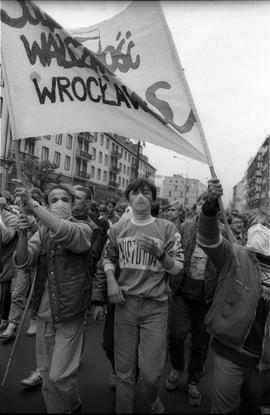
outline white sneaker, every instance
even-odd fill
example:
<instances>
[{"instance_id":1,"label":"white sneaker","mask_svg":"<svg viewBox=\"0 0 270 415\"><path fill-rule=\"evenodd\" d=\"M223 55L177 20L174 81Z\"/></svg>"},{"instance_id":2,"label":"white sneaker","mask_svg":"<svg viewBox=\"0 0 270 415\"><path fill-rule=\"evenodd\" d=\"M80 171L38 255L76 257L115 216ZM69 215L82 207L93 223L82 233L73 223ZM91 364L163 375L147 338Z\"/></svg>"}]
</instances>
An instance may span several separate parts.
<instances>
[{"instance_id":1,"label":"white sneaker","mask_svg":"<svg viewBox=\"0 0 270 415\"><path fill-rule=\"evenodd\" d=\"M25 386L32 387L39 386L37 385L42 385L42 377L40 372L38 368L34 371L33 371L29 377L20 381L21 384Z\"/></svg>"},{"instance_id":2,"label":"white sneaker","mask_svg":"<svg viewBox=\"0 0 270 415\"><path fill-rule=\"evenodd\" d=\"M150 413L153 414L161 414L165 412L165 409L162 402L160 398L160 396L158 396L156 400L151 404L150 409Z\"/></svg>"},{"instance_id":3,"label":"white sneaker","mask_svg":"<svg viewBox=\"0 0 270 415\"><path fill-rule=\"evenodd\" d=\"M30 322L29 327L26 333L27 335L28 336L32 336L36 335L37 327L37 323L35 319L30 319Z\"/></svg>"},{"instance_id":4,"label":"white sneaker","mask_svg":"<svg viewBox=\"0 0 270 415\"><path fill-rule=\"evenodd\" d=\"M175 390L178 385L182 371L180 371L176 369L172 369L167 378L166 381L165 385L167 390L170 391L171 391Z\"/></svg>"}]
</instances>

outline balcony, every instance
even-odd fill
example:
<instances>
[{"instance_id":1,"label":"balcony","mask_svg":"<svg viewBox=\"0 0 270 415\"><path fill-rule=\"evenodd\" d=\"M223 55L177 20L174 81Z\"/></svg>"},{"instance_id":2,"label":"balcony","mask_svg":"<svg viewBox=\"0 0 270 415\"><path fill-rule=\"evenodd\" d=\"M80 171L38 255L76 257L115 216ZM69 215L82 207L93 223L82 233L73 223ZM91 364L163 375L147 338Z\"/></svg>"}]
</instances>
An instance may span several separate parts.
<instances>
[{"instance_id":1,"label":"balcony","mask_svg":"<svg viewBox=\"0 0 270 415\"><path fill-rule=\"evenodd\" d=\"M76 177L78 177L84 179L90 179L90 174L83 171L80 171L76 172Z\"/></svg>"},{"instance_id":2,"label":"balcony","mask_svg":"<svg viewBox=\"0 0 270 415\"><path fill-rule=\"evenodd\" d=\"M87 132L81 132L79 133L78 134L78 138L85 140L91 143L94 142L94 137L91 133Z\"/></svg>"},{"instance_id":3,"label":"balcony","mask_svg":"<svg viewBox=\"0 0 270 415\"><path fill-rule=\"evenodd\" d=\"M39 160L39 157L33 155L25 152L19 151L19 157L20 161L29 160ZM8 153L6 161L11 162L15 161L15 153L12 151L8 151Z\"/></svg>"},{"instance_id":4,"label":"balcony","mask_svg":"<svg viewBox=\"0 0 270 415\"><path fill-rule=\"evenodd\" d=\"M109 187L118 188L119 187L119 183L118 183L115 181L110 180L109 183Z\"/></svg>"},{"instance_id":5,"label":"balcony","mask_svg":"<svg viewBox=\"0 0 270 415\"><path fill-rule=\"evenodd\" d=\"M114 173L116 173L116 174L121 172L121 168L116 166L117 165L111 165L110 167L110 171Z\"/></svg>"},{"instance_id":6,"label":"balcony","mask_svg":"<svg viewBox=\"0 0 270 415\"><path fill-rule=\"evenodd\" d=\"M86 152L82 150L77 150L76 154L77 158L87 159L85 160L90 161L92 159L92 155L87 152Z\"/></svg>"},{"instance_id":7,"label":"balcony","mask_svg":"<svg viewBox=\"0 0 270 415\"><path fill-rule=\"evenodd\" d=\"M122 158L122 154L121 153L116 151L112 151L111 156L111 157L119 159Z\"/></svg>"}]
</instances>

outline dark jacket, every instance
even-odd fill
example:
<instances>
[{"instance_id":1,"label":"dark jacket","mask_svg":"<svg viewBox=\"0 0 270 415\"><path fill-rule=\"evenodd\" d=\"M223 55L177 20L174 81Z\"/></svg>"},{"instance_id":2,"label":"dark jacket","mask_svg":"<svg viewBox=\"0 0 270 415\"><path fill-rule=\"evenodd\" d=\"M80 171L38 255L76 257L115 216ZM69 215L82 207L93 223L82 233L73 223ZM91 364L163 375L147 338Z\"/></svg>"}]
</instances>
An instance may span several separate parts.
<instances>
[{"instance_id":1,"label":"dark jacket","mask_svg":"<svg viewBox=\"0 0 270 415\"><path fill-rule=\"evenodd\" d=\"M48 284L49 298L52 317L54 323L66 321L70 320L83 314L87 309L89 301L90 291L90 278L87 260L88 251L89 251L92 232L90 227L87 223L72 218L62 222L59 228L57 237L52 237L49 230L43 225L40 227L39 234L40 243L32 251L38 254L37 263L37 272L33 298L33 312L37 313L44 290L48 278ZM29 259L28 263L17 268L20 268L33 265ZM69 222L78 223L78 227L70 227ZM27 252L31 252L31 239L29 248ZM72 249L64 248L72 245Z\"/></svg>"},{"instance_id":2,"label":"dark jacket","mask_svg":"<svg viewBox=\"0 0 270 415\"><path fill-rule=\"evenodd\" d=\"M246 247L234 244L234 250L239 262L237 267L232 254L232 247L226 239L219 234L217 216L207 216L202 213L199 219L198 226L198 241L203 250L207 253L219 271L219 278L213 303L206 317L206 323L209 333L222 343L235 350L241 352L251 328L254 320L261 291L261 269L255 253L249 251ZM266 319L261 358L259 364L260 370L270 369L270 311Z\"/></svg>"}]
</instances>

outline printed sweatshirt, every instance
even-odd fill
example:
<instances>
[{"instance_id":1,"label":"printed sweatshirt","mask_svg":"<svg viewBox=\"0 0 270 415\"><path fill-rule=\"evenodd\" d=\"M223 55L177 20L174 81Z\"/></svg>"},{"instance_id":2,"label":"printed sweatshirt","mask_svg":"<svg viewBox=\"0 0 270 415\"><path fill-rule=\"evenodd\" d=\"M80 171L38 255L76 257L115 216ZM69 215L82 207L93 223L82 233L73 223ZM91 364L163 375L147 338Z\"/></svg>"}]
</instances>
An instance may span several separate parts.
<instances>
[{"instance_id":1,"label":"printed sweatshirt","mask_svg":"<svg viewBox=\"0 0 270 415\"><path fill-rule=\"evenodd\" d=\"M164 219L151 217L143 221L139 221L133 218L129 221L119 221L110 228L104 254L103 264L105 272L110 269L115 270L117 262L119 262L120 272L118 283L122 290L128 295L137 295L161 301L167 300L169 291L168 278L168 274L177 275L183 267L183 262L184 258L181 246L181 237L174 224ZM165 249L166 253L175 260L174 266L169 271L165 270L161 263L156 257L143 250L137 242L137 237L142 233L152 238L161 249Z\"/></svg>"}]
</instances>

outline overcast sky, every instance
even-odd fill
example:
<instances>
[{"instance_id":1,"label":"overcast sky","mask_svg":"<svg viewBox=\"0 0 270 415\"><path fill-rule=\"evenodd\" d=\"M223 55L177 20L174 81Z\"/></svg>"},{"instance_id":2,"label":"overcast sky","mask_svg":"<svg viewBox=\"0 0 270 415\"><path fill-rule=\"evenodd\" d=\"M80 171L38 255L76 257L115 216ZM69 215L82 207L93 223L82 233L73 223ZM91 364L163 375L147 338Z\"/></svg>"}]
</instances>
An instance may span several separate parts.
<instances>
[{"instance_id":1,"label":"overcast sky","mask_svg":"<svg viewBox=\"0 0 270 415\"><path fill-rule=\"evenodd\" d=\"M232 195L232 187L241 180L246 169L249 159L255 155L263 141L270 132L270 55L269 51L270 39L270 1L246 1L160 1L176 46L203 128L217 174L224 186L224 201L225 207ZM34 1L45 11L66 28L86 27L112 17L127 7L130 1L69 1L68 0ZM187 165L189 177L197 177L205 183L210 176L208 165L196 161L184 162L185 157L177 155L178 159L173 157L176 153L147 143L143 153L149 157L149 161L157 170L157 174L166 175L181 174L186 175Z\"/></svg>"}]
</instances>

